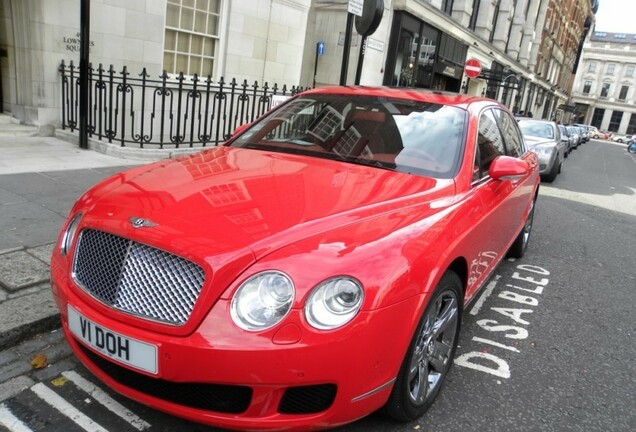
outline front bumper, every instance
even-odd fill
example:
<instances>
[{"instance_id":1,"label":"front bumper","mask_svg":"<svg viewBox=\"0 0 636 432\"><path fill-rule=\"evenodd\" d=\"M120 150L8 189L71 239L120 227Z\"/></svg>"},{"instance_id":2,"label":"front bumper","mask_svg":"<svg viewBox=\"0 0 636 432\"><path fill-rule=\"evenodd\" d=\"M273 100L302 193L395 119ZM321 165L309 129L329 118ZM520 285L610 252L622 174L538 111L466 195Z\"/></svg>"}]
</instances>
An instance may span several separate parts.
<instances>
[{"instance_id":1,"label":"front bumper","mask_svg":"<svg viewBox=\"0 0 636 432\"><path fill-rule=\"evenodd\" d=\"M550 173L553 167L554 163L556 163L556 153L555 152L548 154L538 154L539 168L539 175L546 175Z\"/></svg>"},{"instance_id":2,"label":"front bumper","mask_svg":"<svg viewBox=\"0 0 636 432\"><path fill-rule=\"evenodd\" d=\"M125 324L117 319L118 312L103 314L75 293L77 289L54 257L52 264L52 291L61 313L64 333L76 356L101 380L118 392L155 408L190 420L230 429L287 430L317 430L344 424L369 414L384 405L389 396L425 298L419 296L380 310L360 313L350 324L336 331L322 332L311 329L304 321L301 311L293 310L281 325L266 333L251 333L240 330L230 321L229 300L219 300L199 327L187 336L168 335ZM94 351L73 335L69 328L67 308L69 304L86 318L122 335L157 346L158 373L154 375L135 370Z\"/></svg>"}]
</instances>

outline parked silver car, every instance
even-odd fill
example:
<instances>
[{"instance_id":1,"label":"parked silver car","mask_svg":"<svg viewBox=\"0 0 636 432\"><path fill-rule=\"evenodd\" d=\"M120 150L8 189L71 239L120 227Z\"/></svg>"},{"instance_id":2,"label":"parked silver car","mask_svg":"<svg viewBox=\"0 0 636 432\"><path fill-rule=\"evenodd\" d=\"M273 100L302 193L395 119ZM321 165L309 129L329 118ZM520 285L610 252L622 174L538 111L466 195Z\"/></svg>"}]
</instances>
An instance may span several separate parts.
<instances>
[{"instance_id":1,"label":"parked silver car","mask_svg":"<svg viewBox=\"0 0 636 432\"><path fill-rule=\"evenodd\" d=\"M576 148L576 142L575 138L568 130L565 125L559 124L558 127L561 134L561 139L566 147L565 156L567 158L570 152Z\"/></svg>"},{"instance_id":2,"label":"parked silver car","mask_svg":"<svg viewBox=\"0 0 636 432\"><path fill-rule=\"evenodd\" d=\"M527 118L519 118L518 122L524 138L527 147L536 153L539 159L541 179L547 182L552 182L562 170L563 163L567 149L566 143L561 138L561 133L558 126L555 122L551 121L536 120Z\"/></svg>"},{"instance_id":3,"label":"parked silver car","mask_svg":"<svg viewBox=\"0 0 636 432\"><path fill-rule=\"evenodd\" d=\"M579 124L575 124L572 126L575 126L579 128L581 137L583 143L589 142L590 138L590 133L586 125Z\"/></svg>"},{"instance_id":4,"label":"parked silver car","mask_svg":"<svg viewBox=\"0 0 636 432\"><path fill-rule=\"evenodd\" d=\"M581 143L582 145L582 138L579 130L578 127L577 127L571 125L567 126L566 127L566 128L573 138L574 136L575 146L574 148L577 148Z\"/></svg>"}]
</instances>

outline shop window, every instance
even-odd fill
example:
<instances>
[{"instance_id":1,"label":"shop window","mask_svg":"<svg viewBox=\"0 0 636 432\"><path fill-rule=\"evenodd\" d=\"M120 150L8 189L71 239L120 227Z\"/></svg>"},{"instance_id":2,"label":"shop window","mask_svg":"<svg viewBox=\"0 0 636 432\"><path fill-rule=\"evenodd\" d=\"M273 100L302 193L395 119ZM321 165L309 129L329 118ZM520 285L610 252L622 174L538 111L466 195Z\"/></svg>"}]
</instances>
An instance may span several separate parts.
<instances>
[{"instance_id":1,"label":"shop window","mask_svg":"<svg viewBox=\"0 0 636 432\"><path fill-rule=\"evenodd\" d=\"M599 108L595 108L594 111L591 123L591 125L597 127L597 128L601 128L602 121L605 113L605 109Z\"/></svg>"},{"instance_id":2,"label":"shop window","mask_svg":"<svg viewBox=\"0 0 636 432\"><path fill-rule=\"evenodd\" d=\"M621 111L614 111L611 116L610 123L608 129L609 131L614 132L618 132L619 127L623 116L623 112Z\"/></svg>"},{"instance_id":3,"label":"shop window","mask_svg":"<svg viewBox=\"0 0 636 432\"><path fill-rule=\"evenodd\" d=\"M634 113L632 113L630 117L629 123L628 126L626 133L629 135L632 135L636 133L636 114Z\"/></svg>"},{"instance_id":4,"label":"shop window","mask_svg":"<svg viewBox=\"0 0 636 432\"><path fill-rule=\"evenodd\" d=\"M435 63L437 50L437 42L439 38L439 31L429 26L423 22L405 13L396 13L394 20L390 43L391 51L396 55L387 57L387 65L384 80L384 85L404 87L415 87L432 88L433 68Z\"/></svg>"}]
</instances>

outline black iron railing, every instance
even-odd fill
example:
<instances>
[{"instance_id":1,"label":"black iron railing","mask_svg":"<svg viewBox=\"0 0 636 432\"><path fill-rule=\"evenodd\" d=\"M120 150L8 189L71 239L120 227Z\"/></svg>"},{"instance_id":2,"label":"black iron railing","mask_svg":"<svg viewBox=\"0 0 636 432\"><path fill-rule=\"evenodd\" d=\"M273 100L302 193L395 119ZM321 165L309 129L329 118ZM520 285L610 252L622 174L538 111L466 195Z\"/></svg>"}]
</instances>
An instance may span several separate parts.
<instances>
[{"instance_id":1,"label":"black iron railing","mask_svg":"<svg viewBox=\"0 0 636 432\"><path fill-rule=\"evenodd\" d=\"M250 122L270 109L274 95L292 96L306 89L298 86L279 88L276 83L270 88L267 82L261 86L256 82L248 84L246 80L239 84L233 79L227 84L222 77L216 84L210 77L186 77L182 73L172 78L165 72L154 81L144 68L138 77L131 77L125 65L121 72L116 72L112 65L107 71L100 65L96 70L89 63L89 95L88 136L124 146L163 148L167 145L171 148L217 145L226 140L239 125ZM59 70L62 77L62 129L77 130L79 125L79 69L71 61L68 66L62 61Z\"/></svg>"}]
</instances>

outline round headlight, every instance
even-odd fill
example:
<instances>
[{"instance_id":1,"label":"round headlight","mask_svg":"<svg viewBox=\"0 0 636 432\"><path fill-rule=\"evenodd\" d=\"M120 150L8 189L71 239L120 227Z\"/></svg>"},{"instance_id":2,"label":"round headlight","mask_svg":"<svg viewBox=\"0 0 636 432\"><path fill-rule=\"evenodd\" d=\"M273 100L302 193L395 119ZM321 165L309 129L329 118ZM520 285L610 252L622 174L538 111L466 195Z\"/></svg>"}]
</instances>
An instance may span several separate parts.
<instances>
[{"instance_id":1,"label":"round headlight","mask_svg":"<svg viewBox=\"0 0 636 432\"><path fill-rule=\"evenodd\" d=\"M282 320L290 310L294 299L294 287L289 277L281 272L273 271L266 271L252 277L242 284L233 297L231 303L231 315L234 322L243 329L251 331L258 331L270 328Z\"/></svg>"},{"instance_id":2,"label":"round headlight","mask_svg":"<svg viewBox=\"0 0 636 432\"><path fill-rule=\"evenodd\" d=\"M62 255L67 255L70 249L73 240L76 234L78 226L82 216L82 213L77 213L71 220L67 226L62 237L60 247L60 251Z\"/></svg>"},{"instance_id":3,"label":"round headlight","mask_svg":"<svg viewBox=\"0 0 636 432\"><path fill-rule=\"evenodd\" d=\"M539 146L534 147L534 150L537 154L542 155L546 155L546 156L551 154L554 148L553 146L543 146L539 145Z\"/></svg>"},{"instance_id":4,"label":"round headlight","mask_svg":"<svg viewBox=\"0 0 636 432\"><path fill-rule=\"evenodd\" d=\"M317 329L326 330L334 329L342 326L351 321L360 309L363 301L363 290L359 282L354 279L346 277L337 277L323 282L315 288L309 297L305 306L305 315L308 322Z\"/></svg>"}]
</instances>

